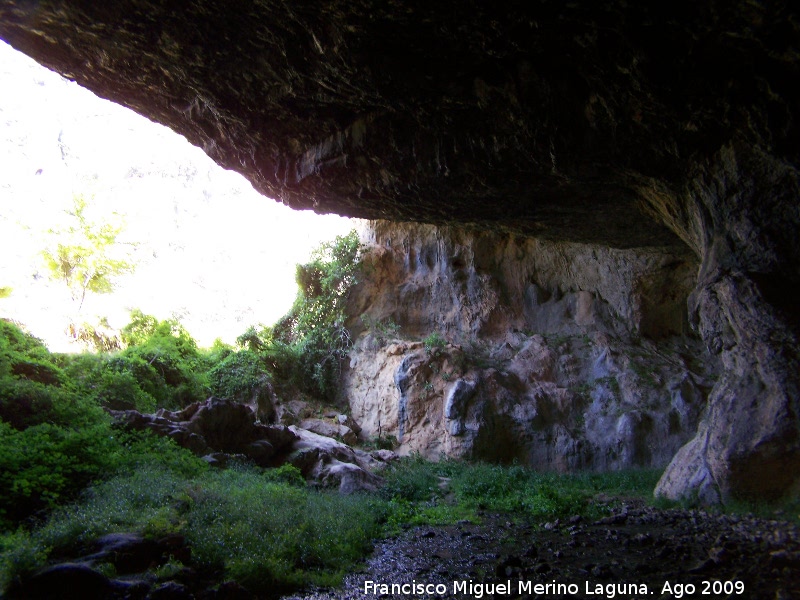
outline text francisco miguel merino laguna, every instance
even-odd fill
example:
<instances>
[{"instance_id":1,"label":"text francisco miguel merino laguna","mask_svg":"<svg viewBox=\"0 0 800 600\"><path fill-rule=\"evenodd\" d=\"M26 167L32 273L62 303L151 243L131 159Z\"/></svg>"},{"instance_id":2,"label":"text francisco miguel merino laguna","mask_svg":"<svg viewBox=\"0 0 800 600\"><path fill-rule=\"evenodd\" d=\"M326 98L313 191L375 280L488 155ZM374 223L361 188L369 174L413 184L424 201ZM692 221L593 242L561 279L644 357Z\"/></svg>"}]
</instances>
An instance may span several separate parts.
<instances>
[{"instance_id":1,"label":"text francisco miguel merino laguna","mask_svg":"<svg viewBox=\"0 0 800 600\"><path fill-rule=\"evenodd\" d=\"M551 594L564 594L575 595L582 593L587 596L596 595L600 598L614 598L633 594L645 596L651 594L646 584L624 583L606 584L594 583L586 581L583 586L573 583L540 583L519 580L514 582L508 580L502 583L478 583L471 580L453 581L449 586L443 583L438 584L417 582L416 580L400 584L389 584L366 580L363 589L364 595L443 596L449 595L458 596L471 596L477 599L492 595Z\"/></svg>"}]
</instances>

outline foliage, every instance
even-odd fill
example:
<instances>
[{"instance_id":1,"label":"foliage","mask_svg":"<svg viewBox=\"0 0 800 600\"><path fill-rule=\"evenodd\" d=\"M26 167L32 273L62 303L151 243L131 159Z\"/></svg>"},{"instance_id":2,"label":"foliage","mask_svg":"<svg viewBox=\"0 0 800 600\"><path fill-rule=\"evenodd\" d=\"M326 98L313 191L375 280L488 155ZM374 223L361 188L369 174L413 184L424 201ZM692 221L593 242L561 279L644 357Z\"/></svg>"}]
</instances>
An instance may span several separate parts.
<instances>
[{"instance_id":1,"label":"foliage","mask_svg":"<svg viewBox=\"0 0 800 600\"><path fill-rule=\"evenodd\" d=\"M433 463L413 458L402 461L385 474L386 483L380 494L395 501L410 502L415 520L421 522L435 514L440 517L448 511L429 512L430 507L441 505L448 494L452 495L450 502L459 508L459 518L475 518L477 510L507 511L522 514L535 519L546 519L577 514L594 516L600 509L590 500L600 492L618 495L649 497L660 475L658 470L635 470L602 474L588 473L568 475L538 472L519 466L508 466L448 461Z\"/></svg>"},{"instance_id":2,"label":"foliage","mask_svg":"<svg viewBox=\"0 0 800 600\"><path fill-rule=\"evenodd\" d=\"M26 358L38 361L48 361L50 354L44 343L39 339L23 331L20 326L6 319L0 319L0 357L5 357L8 361L12 358L18 360ZM2 369L2 365L10 366L8 362L4 363L0 362L0 369ZM6 375L4 371L0 370L0 376Z\"/></svg>"},{"instance_id":3,"label":"foliage","mask_svg":"<svg viewBox=\"0 0 800 600\"><path fill-rule=\"evenodd\" d=\"M0 299L6 298L10 296L13 290L11 287L7 286L0 286Z\"/></svg>"},{"instance_id":4,"label":"foliage","mask_svg":"<svg viewBox=\"0 0 800 600\"><path fill-rule=\"evenodd\" d=\"M132 346L116 355L52 355L41 341L7 321L0 321L0 529L42 510L50 510L61 502L74 498L87 484L107 476L136 457L135 448L142 448L141 444L112 429L110 420L101 407L124 408L152 411L160 404L180 403L192 385L201 390L191 397L200 400L206 395L202 380L205 366L193 340L175 323L156 322L148 337L141 337L143 346ZM156 453L165 457L164 449L160 448Z\"/></svg>"},{"instance_id":5,"label":"foliage","mask_svg":"<svg viewBox=\"0 0 800 600\"><path fill-rule=\"evenodd\" d=\"M372 319L366 314L361 314L361 320L364 325L372 334L378 344L382 345L393 339L399 338L401 326L391 319L383 320Z\"/></svg>"},{"instance_id":6,"label":"foliage","mask_svg":"<svg viewBox=\"0 0 800 600\"><path fill-rule=\"evenodd\" d=\"M438 332L434 331L423 340L424 348L426 352L429 356L438 356L443 351L447 344L446 339L442 336Z\"/></svg>"},{"instance_id":7,"label":"foliage","mask_svg":"<svg viewBox=\"0 0 800 600\"><path fill-rule=\"evenodd\" d=\"M102 416L100 409L65 385L65 375L57 361L40 340L26 333L10 322L0 320L0 419L20 430L30 426L46 422L62 426L85 426L98 421Z\"/></svg>"},{"instance_id":8,"label":"foliage","mask_svg":"<svg viewBox=\"0 0 800 600\"><path fill-rule=\"evenodd\" d=\"M253 393L263 382L268 376L262 360L253 350L243 350L238 352L231 353L211 367L208 373L212 393L216 396L242 401L249 400Z\"/></svg>"},{"instance_id":9,"label":"foliage","mask_svg":"<svg viewBox=\"0 0 800 600\"><path fill-rule=\"evenodd\" d=\"M363 557L380 531L380 521L385 517L385 509L373 498L320 492L306 487L297 470L292 467L270 470L240 467L217 471L206 469L187 472L151 460L91 488L80 502L56 512L44 526L27 534L8 539L3 555L8 581L42 564L51 550L64 551L104 534L119 531L133 531L155 536L178 532L186 536L191 545L194 559L202 566L224 569L227 575L256 591L293 587L308 582L323 585L338 584L343 573Z\"/></svg>"},{"instance_id":10,"label":"foliage","mask_svg":"<svg viewBox=\"0 0 800 600\"><path fill-rule=\"evenodd\" d=\"M439 486L440 478L450 471L445 463L434 463L426 461L418 457L412 457L395 466L386 473L385 482L380 491L382 497L389 499L401 499L411 501L427 501L439 495L440 490Z\"/></svg>"},{"instance_id":11,"label":"foliage","mask_svg":"<svg viewBox=\"0 0 800 600\"><path fill-rule=\"evenodd\" d=\"M158 403L155 397L144 389L143 384L128 363L122 357L84 353L76 355L65 355L60 358L65 376L70 385L84 397L91 400L97 405L116 410L137 410L141 412L152 412L156 410Z\"/></svg>"},{"instance_id":12,"label":"foliage","mask_svg":"<svg viewBox=\"0 0 800 600\"><path fill-rule=\"evenodd\" d=\"M18 431L6 423L0 422L0 520L17 521L39 510L52 508L65 497L73 497L91 481L105 474L113 463L113 441L107 424L97 423L89 427L74 429L43 422Z\"/></svg>"},{"instance_id":13,"label":"foliage","mask_svg":"<svg viewBox=\"0 0 800 600\"><path fill-rule=\"evenodd\" d=\"M117 238L123 229L122 225L90 220L88 201L81 195L74 196L71 209L67 210L68 222L64 228L49 231L53 239L51 245L41 252L52 279L63 281L70 291L73 300L78 306L79 313L88 292L97 293L108 293L113 291L115 278L134 270L134 264L121 250Z\"/></svg>"},{"instance_id":14,"label":"foliage","mask_svg":"<svg viewBox=\"0 0 800 600\"><path fill-rule=\"evenodd\" d=\"M313 254L309 263L297 267L298 294L291 310L272 327L250 328L237 339L237 345L260 355L265 364L275 376L302 391L317 396L323 400L332 400L335 396L341 364L353 342L345 325L347 317L345 309L350 290L359 280L361 247L356 231L345 236L339 236L332 242L322 244Z\"/></svg>"},{"instance_id":15,"label":"foliage","mask_svg":"<svg viewBox=\"0 0 800 600\"><path fill-rule=\"evenodd\" d=\"M219 355L220 349L215 350L210 359L198 350L195 342L184 328L175 320L162 321L136 310L132 314L132 322L121 331L123 341L129 346L125 350L112 354L83 354L63 355L57 358L69 387L100 406L116 409L134 409L149 413L160 407L179 408L191 402L204 400L209 394L206 372L210 361Z\"/></svg>"},{"instance_id":16,"label":"foliage","mask_svg":"<svg viewBox=\"0 0 800 600\"><path fill-rule=\"evenodd\" d=\"M363 557L380 531L379 522L380 512L375 510L369 498L356 495L346 496L268 482L255 470L227 471L214 473L197 495L188 517L187 534L196 557L201 563L224 568L228 575L254 591L272 590L309 583L323 585L337 584L346 570Z\"/></svg>"},{"instance_id":17,"label":"foliage","mask_svg":"<svg viewBox=\"0 0 800 600\"><path fill-rule=\"evenodd\" d=\"M193 338L177 320L160 320L134 309L131 313L131 323L122 328L121 337L127 348L109 360L110 369L121 374L127 373L135 379L141 389L155 399L158 407L180 408L192 402L204 400L209 392L207 377L205 371L207 365Z\"/></svg>"},{"instance_id":18,"label":"foliage","mask_svg":"<svg viewBox=\"0 0 800 600\"><path fill-rule=\"evenodd\" d=\"M271 328L263 327L259 330L254 326L250 326L244 333L237 337L236 342L238 347L249 350L253 352L258 352L262 350L272 341Z\"/></svg>"},{"instance_id":19,"label":"foliage","mask_svg":"<svg viewBox=\"0 0 800 600\"><path fill-rule=\"evenodd\" d=\"M85 322L79 324L73 323L68 327L68 333L74 340L84 343L86 348L90 348L98 352L113 352L121 349L121 340L119 334L110 328L107 319L104 318L96 325Z\"/></svg>"}]
</instances>

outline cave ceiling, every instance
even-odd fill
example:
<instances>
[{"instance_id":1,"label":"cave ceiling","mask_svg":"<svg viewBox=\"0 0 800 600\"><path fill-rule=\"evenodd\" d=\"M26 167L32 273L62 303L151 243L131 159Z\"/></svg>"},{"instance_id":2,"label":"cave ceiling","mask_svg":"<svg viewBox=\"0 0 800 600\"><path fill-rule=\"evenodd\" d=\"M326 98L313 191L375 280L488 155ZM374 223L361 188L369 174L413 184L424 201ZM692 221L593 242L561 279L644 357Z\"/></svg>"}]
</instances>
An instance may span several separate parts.
<instances>
[{"instance_id":1,"label":"cave ceiling","mask_svg":"<svg viewBox=\"0 0 800 600\"><path fill-rule=\"evenodd\" d=\"M178 131L224 167L244 174L258 191L292 207L364 218L471 224L514 230L547 238L601 243L621 247L679 244L679 238L648 210L646 188L678 192L710 156L729 143L755 146L789 164L798 166L798 19L790 2L557 2L537 0L520 2L324 0L315 3L263 0L212 1L120 0L1 0L0 37L43 64L97 93Z\"/></svg>"}]
</instances>

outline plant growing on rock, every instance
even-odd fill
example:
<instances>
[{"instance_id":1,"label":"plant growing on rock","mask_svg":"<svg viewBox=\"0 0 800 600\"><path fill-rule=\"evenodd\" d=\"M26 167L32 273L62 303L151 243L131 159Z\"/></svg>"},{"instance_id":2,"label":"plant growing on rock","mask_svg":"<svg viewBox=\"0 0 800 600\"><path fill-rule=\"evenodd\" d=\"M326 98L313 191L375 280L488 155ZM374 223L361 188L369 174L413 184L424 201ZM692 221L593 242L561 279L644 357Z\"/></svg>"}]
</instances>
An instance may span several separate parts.
<instances>
[{"instance_id":1,"label":"plant growing on rock","mask_svg":"<svg viewBox=\"0 0 800 600\"><path fill-rule=\"evenodd\" d=\"M332 242L325 243L312 253L311 262L297 267L296 276L298 294L291 310L272 327L263 328L259 331L251 327L238 340L241 345L259 353L273 372L279 377L303 391L331 401L335 396L342 362L352 345L350 334L345 325L347 317L345 309L351 288L359 281L361 248L357 233L353 231L345 236L339 236Z\"/></svg>"},{"instance_id":2,"label":"plant growing on rock","mask_svg":"<svg viewBox=\"0 0 800 600\"><path fill-rule=\"evenodd\" d=\"M249 350L243 350L229 354L213 366L208 372L212 393L216 396L238 400L249 400L249 397L268 377L263 361L256 352Z\"/></svg>"},{"instance_id":3,"label":"plant growing on rock","mask_svg":"<svg viewBox=\"0 0 800 600\"><path fill-rule=\"evenodd\" d=\"M398 338L400 334L400 325L391 319L383 320L372 319L366 314L361 314L361 320L364 325L372 334L374 338L379 345L384 345L390 340Z\"/></svg>"},{"instance_id":4,"label":"plant growing on rock","mask_svg":"<svg viewBox=\"0 0 800 600\"><path fill-rule=\"evenodd\" d=\"M438 332L434 331L423 340L424 349L429 356L434 357L439 356L443 351L447 344L446 339L440 334Z\"/></svg>"}]
</instances>

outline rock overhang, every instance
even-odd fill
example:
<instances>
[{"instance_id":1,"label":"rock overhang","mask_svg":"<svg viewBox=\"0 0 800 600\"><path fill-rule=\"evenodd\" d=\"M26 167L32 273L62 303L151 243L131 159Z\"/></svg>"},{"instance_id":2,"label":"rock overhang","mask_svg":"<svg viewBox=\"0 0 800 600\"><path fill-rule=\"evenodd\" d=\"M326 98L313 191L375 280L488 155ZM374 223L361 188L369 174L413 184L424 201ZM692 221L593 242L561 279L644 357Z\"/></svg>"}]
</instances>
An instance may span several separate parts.
<instances>
[{"instance_id":1,"label":"rock overhang","mask_svg":"<svg viewBox=\"0 0 800 600\"><path fill-rule=\"evenodd\" d=\"M788 0L757 3L745 0L657 3L512 1L489 3L450 0L397 2L320 0L312 5L270 0L192 0L179 5L165 0L0 0L0 37L43 64L99 94L180 132L222 166L244 174L257 190L292 207L365 218L487 228L552 241L583 242L598 246L694 252L700 264L696 284L687 301L689 321L724 371L709 393L708 408L695 436L674 457L655 492L661 496L719 501L737 497L771 499L797 494L800 457L800 312L791 301L800 282L800 118L800 16Z\"/></svg>"},{"instance_id":2,"label":"rock overhang","mask_svg":"<svg viewBox=\"0 0 800 600\"><path fill-rule=\"evenodd\" d=\"M600 243L618 247L677 245L686 236L678 202L673 200L700 165L727 143L757 145L791 165L798 165L796 109L799 95L790 83L798 77L798 22L787 3L711 2L633 6L623 2L425 2L387 3L369 0L291 5L284 2L218 2L202 0L181 4L144 0L106 2L5 0L0 3L0 37L65 76L186 136L224 167L243 173L257 190L292 207L364 218L474 224L549 238Z\"/></svg>"}]
</instances>

